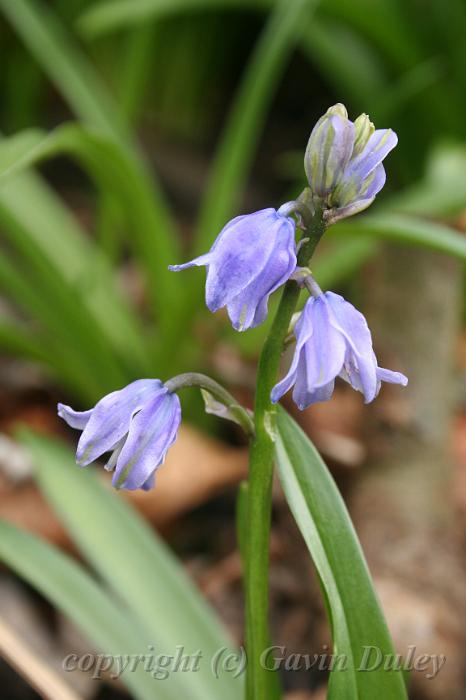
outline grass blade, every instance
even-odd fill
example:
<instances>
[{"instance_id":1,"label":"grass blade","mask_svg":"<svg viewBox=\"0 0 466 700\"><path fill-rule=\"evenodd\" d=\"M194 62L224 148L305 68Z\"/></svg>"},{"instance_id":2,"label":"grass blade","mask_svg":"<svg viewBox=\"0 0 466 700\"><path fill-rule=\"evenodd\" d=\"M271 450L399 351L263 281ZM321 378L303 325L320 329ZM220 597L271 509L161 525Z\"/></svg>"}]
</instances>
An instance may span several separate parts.
<instances>
[{"instance_id":1,"label":"grass blade","mask_svg":"<svg viewBox=\"0 0 466 700\"><path fill-rule=\"evenodd\" d=\"M216 10L220 8L219 0L105 0L101 2L96 2L82 13L77 23L78 29L85 38L94 38L122 28L138 25L153 19L160 18L189 11L212 9ZM222 0L220 9L235 8L254 8L259 7L269 8L274 0Z\"/></svg>"},{"instance_id":2,"label":"grass blade","mask_svg":"<svg viewBox=\"0 0 466 700\"><path fill-rule=\"evenodd\" d=\"M221 138L210 174L206 194L202 204L194 250L196 255L206 251L210 246L213 239L232 215L245 185L271 100L293 49L300 39L302 25L307 23L312 8L317 4L316 0L297 0L291 4L286 0L278 0L256 45L237 93Z\"/></svg>"},{"instance_id":3,"label":"grass blade","mask_svg":"<svg viewBox=\"0 0 466 700\"><path fill-rule=\"evenodd\" d=\"M151 301L162 322L169 324L175 320L177 308L182 304L183 290L171 273L167 270L167 266L178 259L178 231L172 220L165 198L157 184L149 174L145 161L119 115L118 109L85 56L51 10L38 0L15 0L14 4L7 0L0 0L0 9L16 30L38 62L56 85L75 113L86 123L98 128L117 143L124 152L124 157L131 172L131 181L137 181L144 194L150 226L140 231L140 235L145 237L144 248L145 254L140 256L141 264L146 268ZM166 297L171 299L172 315L167 313Z\"/></svg>"},{"instance_id":4,"label":"grass blade","mask_svg":"<svg viewBox=\"0 0 466 700\"><path fill-rule=\"evenodd\" d=\"M147 654L147 645L151 640L143 634L127 612L109 596L84 569L70 558L38 538L15 527L8 523L0 521L0 560L44 596L66 616L71 619L90 641L104 653L116 656L123 654ZM177 696L172 692L166 692L166 686L157 682L139 665L134 672L123 674L122 679L137 700L153 700L155 691L159 700L177 700Z\"/></svg>"},{"instance_id":5,"label":"grass blade","mask_svg":"<svg viewBox=\"0 0 466 700\"><path fill-rule=\"evenodd\" d=\"M276 444L276 454L280 477L288 503L309 550L317 570L325 596L331 626L336 659L330 678L328 696L329 700L357 700L377 697L383 700L402 700L407 697L402 673L382 668L368 672L362 672L365 648L372 646L377 647L382 655L394 655L394 650L370 577L358 540L344 503L332 478L320 456L310 441L289 415L280 407L278 417L278 436Z\"/></svg>"},{"instance_id":6,"label":"grass blade","mask_svg":"<svg viewBox=\"0 0 466 700\"><path fill-rule=\"evenodd\" d=\"M148 631L155 646L170 651L182 644L187 654L201 648L205 662L198 673L173 674L181 697L203 700L210 697L236 700L241 694L242 680L221 674L218 680L210 670L210 660L218 649L229 645L230 641L214 615L166 547L123 499L105 487L92 471L78 469L69 450L59 443L26 433L22 440L30 450L37 465L37 478L44 495L57 512L85 557Z\"/></svg>"},{"instance_id":7,"label":"grass blade","mask_svg":"<svg viewBox=\"0 0 466 700\"><path fill-rule=\"evenodd\" d=\"M382 214L365 216L355 221L349 219L337 224L328 231L330 235L340 236L353 235L368 235L374 237L427 248L454 256L461 260L466 261L466 237L445 224L425 220L412 216L387 212Z\"/></svg>"}]
</instances>

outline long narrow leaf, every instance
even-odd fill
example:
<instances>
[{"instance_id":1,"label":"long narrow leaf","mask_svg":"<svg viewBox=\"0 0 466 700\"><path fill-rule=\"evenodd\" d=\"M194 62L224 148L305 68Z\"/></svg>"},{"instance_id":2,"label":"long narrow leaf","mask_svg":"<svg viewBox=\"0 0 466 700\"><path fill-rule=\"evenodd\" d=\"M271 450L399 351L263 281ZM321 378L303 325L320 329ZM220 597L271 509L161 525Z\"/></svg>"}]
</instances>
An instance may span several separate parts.
<instances>
[{"instance_id":1,"label":"long narrow leaf","mask_svg":"<svg viewBox=\"0 0 466 700\"><path fill-rule=\"evenodd\" d=\"M132 611L151 635L155 646L169 653L182 645L188 654L201 649L204 661L199 673L175 674L181 697L203 700L210 697L235 700L241 695L242 681L222 674L217 680L211 672L210 662L219 648L228 647L230 641L212 612L164 544L123 500L104 486L91 471L78 469L70 452L63 445L27 433L22 440L31 451L37 465L38 482L45 495L62 519L80 550L107 583Z\"/></svg>"},{"instance_id":2,"label":"long narrow leaf","mask_svg":"<svg viewBox=\"0 0 466 700\"><path fill-rule=\"evenodd\" d=\"M168 325L173 321L178 305L182 304L183 290L167 269L168 265L178 258L178 234L164 197L156 182L150 177L145 161L130 135L119 118L119 111L85 56L51 10L39 0L15 0L14 4L7 0L0 0L0 9L14 27L36 59L59 89L73 110L84 122L99 128L116 142L124 152L132 178L147 192L151 192L149 203L150 225L139 232L139 237L144 239L144 251L140 259L147 272L151 300L162 322ZM170 314L165 302L167 298L171 299Z\"/></svg>"},{"instance_id":3,"label":"long narrow leaf","mask_svg":"<svg viewBox=\"0 0 466 700\"><path fill-rule=\"evenodd\" d=\"M210 174L206 194L202 204L194 252L198 254L208 249L213 239L233 213L247 180L271 100L293 49L299 41L302 29L311 19L311 12L318 0L296 0L292 4L287 0L278 0L256 45L237 93L221 138Z\"/></svg>"},{"instance_id":4,"label":"long narrow leaf","mask_svg":"<svg viewBox=\"0 0 466 700\"><path fill-rule=\"evenodd\" d=\"M92 643L91 654L95 644L100 652L118 657L122 655L142 655L148 653L148 645L152 640L142 632L126 610L112 599L83 568L70 558L38 538L5 522L0 522L0 559L46 598L65 615L70 618ZM153 700L156 694L158 700L177 700L177 696L168 684L158 682L138 664L133 671L122 675L122 680L138 700Z\"/></svg>"},{"instance_id":5,"label":"long narrow leaf","mask_svg":"<svg viewBox=\"0 0 466 700\"><path fill-rule=\"evenodd\" d=\"M122 355L127 355L129 364L142 369L149 365L146 359L142 332L134 312L118 289L110 269L102 256L80 227L74 216L43 181L31 173L22 173L0 184L0 219L3 235L8 237L10 245L19 250L24 246L29 253L36 248L77 292L76 303L86 306L100 328L106 333L110 352L113 347ZM15 143L23 146L32 144L32 134L26 131L27 138ZM0 146L0 157L3 153L3 141ZM39 132L34 132L36 140Z\"/></svg>"},{"instance_id":6,"label":"long narrow leaf","mask_svg":"<svg viewBox=\"0 0 466 700\"><path fill-rule=\"evenodd\" d=\"M445 224L421 219L413 216L398 214L393 214L388 212L377 215L369 215L357 220L348 219L336 225L329 231L335 235L367 235L375 237L427 248L452 255L466 262L466 237Z\"/></svg>"},{"instance_id":7,"label":"long narrow leaf","mask_svg":"<svg viewBox=\"0 0 466 700\"><path fill-rule=\"evenodd\" d=\"M213 9L242 8L246 9L260 7L269 8L274 0L221 0L221 4L216 0L104 0L96 3L84 10L77 23L80 32L87 38L93 38L129 26L138 25L149 20L187 11Z\"/></svg>"},{"instance_id":8,"label":"long narrow leaf","mask_svg":"<svg viewBox=\"0 0 466 700\"><path fill-rule=\"evenodd\" d=\"M402 700L407 697L402 672L380 668L370 671L366 656L368 647L376 647L383 656L393 658L394 650L370 577L358 540L343 501L330 474L320 456L308 438L286 412L280 408L278 418L278 431L276 451L280 477L287 500L315 564L326 598L333 636L335 664L330 676L328 700L358 700L378 698L385 700Z\"/></svg>"}]
</instances>

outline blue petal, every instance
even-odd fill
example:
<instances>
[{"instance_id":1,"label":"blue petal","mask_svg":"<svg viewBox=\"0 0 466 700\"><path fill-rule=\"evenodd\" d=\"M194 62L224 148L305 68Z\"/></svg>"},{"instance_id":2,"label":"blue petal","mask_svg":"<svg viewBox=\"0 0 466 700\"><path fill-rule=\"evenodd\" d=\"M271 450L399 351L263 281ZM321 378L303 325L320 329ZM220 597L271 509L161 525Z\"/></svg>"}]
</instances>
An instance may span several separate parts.
<instances>
[{"instance_id":1,"label":"blue petal","mask_svg":"<svg viewBox=\"0 0 466 700\"><path fill-rule=\"evenodd\" d=\"M396 133L389 129L381 129L375 131L371 136L362 152L355 158L350 163L342 179L355 175L362 181L366 179L396 145L398 140Z\"/></svg>"},{"instance_id":2,"label":"blue petal","mask_svg":"<svg viewBox=\"0 0 466 700\"><path fill-rule=\"evenodd\" d=\"M384 186L386 181L386 174L384 166L381 164L379 164L372 173L371 176L365 184L367 185L364 192L363 191L364 198L374 198L381 190Z\"/></svg>"},{"instance_id":3,"label":"blue petal","mask_svg":"<svg viewBox=\"0 0 466 700\"><path fill-rule=\"evenodd\" d=\"M312 392L334 380L342 368L346 351L346 340L340 331L332 322L332 313L324 294L316 298L310 298L306 304L303 312L307 317L307 321L313 328L312 336L306 343L303 349L306 365L306 382L308 392Z\"/></svg>"},{"instance_id":4,"label":"blue petal","mask_svg":"<svg viewBox=\"0 0 466 700\"><path fill-rule=\"evenodd\" d=\"M64 420L71 427L75 429L83 430L86 426L91 416L93 409L90 409L86 411L80 412L74 410L70 407L58 402L57 409L58 416Z\"/></svg>"},{"instance_id":5,"label":"blue petal","mask_svg":"<svg viewBox=\"0 0 466 700\"><path fill-rule=\"evenodd\" d=\"M277 233L277 237L273 248L264 265L247 287L228 303L227 307L229 316L235 329L241 331L257 326L265 320L267 313L269 296L288 280L296 267L296 258L294 234L294 226L281 226Z\"/></svg>"},{"instance_id":6,"label":"blue petal","mask_svg":"<svg viewBox=\"0 0 466 700\"><path fill-rule=\"evenodd\" d=\"M293 399L300 410L304 410L313 404L330 400L334 391L335 381L334 379L322 386L314 389L308 387L304 376L302 376L298 368L298 373L296 383L293 392Z\"/></svg>"},{"instance_id":7,"label":"blue petal","mask_svg":"<svg viewBox=\"0 0 466 700\"><path fill-rule=\"evenodd\" d=\"M350 204L331 209L324 213L325 220L328 226L332 225L338 221L361 212L368 208L374 202L375 197L358 199Z\"/></svg>"},{"instance_id":8,"label":"blue petal","mask_svg":"<svg viewBox=\"0 0 466 700\"><path fill-rule=\"evenodd\" d=\"M378 380L394 384L399 384L403 386L407 386L408 382L408 378L403 374L399 372L392 371L387 369L378 367L377 370L377 376Z\"/></svg>"},{"instance_id":9,"label":"blue petal","mask_svg":"<svg viewBox=\"0 0 466 700\"><path fill-rule=\"evenodd\" d=\"M293 398L301 411L312 403L330 398L333 392L334 381L342 369L346 351L346 343L344 335L333 324L331 320L331 311L324 295L308 300L296 325L295 332L297 343L292 363L289 371L285 378L274 387L271 396L272 401L275 402L294 385Z\"/></svg>"},{"instance_id":10,"label":"blue petal","mask_svg":"<svg viewBox=\"0 0 466 700\"><path fill-rule=\"evenodd\" d=\"M175 271L175 272L184 270L190 268L194 266L202 266L210 264L211 252L200 256L186 263L177 265L169 265L168 268L171 271Z\"/></svg>"},{"instance_id":11,"label":"blue petal","mask_svg":"<svg viewBox=\"0 0 466 700\"><path fill-rule=\"evenodd\" d=\"M332 322L345 338L347 343L348 353L345 359L345 370L353 386L359 385L367 403L375 398L377 390L377 378L376 373L377 365L373 351L371 334L364 316L351 304L338 295L328 291L325 296L332 311Z\"/></svg>"},{"instance_id":12,"label":"blue petal","mask_svg":"<svg viewBox=\"0 0 466 700\"><path fill-rule=\"evenodd\" d=\"M301 356L305 345L311 337L313 332L312 324L308 323L303 311L297 322L295 329L296 345L291 365L288 372L284 378L273 387L271 394L271 401L276 404L282 396L292 387L296 380L298 367L301 361Z\"/></svg>"},{"instance_id":13,"label":"blue petal","mask_svg":"<svg viewBox=\"0 0 466 700\"><path fill-rule=\"evenodd\" d=\"M206 303L209 309L214 312L233 301L248 285L256 279L276 250L278 236L281 226L294 233L294 223L292 219L281 216L273 209L269 208L256 213L236 218L235 223L230 224L227 231L221 233L217 243L211 255L211 262L208 270L206 286Z\"/></svg>"},{"instance_id":14,"label":"blue petal","mask_svg":"<svg viewBox=\"0 0 466 700\"><path fill-rule=\"evenodd\" d=\"M159 465L163 463L167 451L176 439L178 430L181 420L181 407L178 395L169 393L165 389L153 398L132 418L127 439L119 456L112 482L116 486L131 490L150 487L152 483L152 476ZM123 483L119 483L123 477Z\"/></svg>"},{"instance_id":15,"label":"blue petal","mask_svg":"<svg viewBox=\"0 0 466 700\"><path fill-rule=\"evenodd\" d=\"M77 461L82 466L89 464L106 452L112 450L128 431L132 415L141 408L154 394L159 392L163 385L159 380L151 379L142 379L134 382L122 389L111 393L101 399L95 406L79 441L77 451Z\"/></svg>"}]
</instances>

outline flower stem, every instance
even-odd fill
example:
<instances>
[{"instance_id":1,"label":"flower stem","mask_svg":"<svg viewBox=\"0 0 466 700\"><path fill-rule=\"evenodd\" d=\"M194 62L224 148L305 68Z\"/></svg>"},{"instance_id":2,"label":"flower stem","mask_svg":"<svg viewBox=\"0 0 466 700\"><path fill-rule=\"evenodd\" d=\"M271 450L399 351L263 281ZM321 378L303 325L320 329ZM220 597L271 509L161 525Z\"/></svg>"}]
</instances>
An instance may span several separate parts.
<instances>
[{"instance_id":1,"label":"flower stem","mask_svg":"<svg viewBox=\"0 0 466 700\"><path fill-rule=\"evenodd\" d=\"M270 700L277 696L274 692L276 680L261 662L261 655L270 644L268 625L268 589L269 545L276 409L271 403L270 394L277 377L280 360L291 319L301 292L296 282L291 280L285 285L275 318L262 350L259 362L255 407L255 436L251 446L249 475L248 522L247 564L245 573L246 583L246 641L248 656L247 685L246 692L247 700ZM298 265L307 266L325 229L321 212L316 212L310 220L303 237L309 238L298 253Z\"/></svg>"},{"instance_id":2,"label":"flower stem","mask_svg":"<svg viewBox=\"0 0 466 700\"><path fill-rule=\"evenodd\" d=\"M234 397L222 386L217 382L206 375L194 372L190 372L178 375L165 382L165 386L169 392L174 392L186 387L198 387L205 390L228 409L237 422L244 430L248 436L252 437L254 434L254 423L250 414L244 407L240 405Z\"/></svg>"}]
</instances>

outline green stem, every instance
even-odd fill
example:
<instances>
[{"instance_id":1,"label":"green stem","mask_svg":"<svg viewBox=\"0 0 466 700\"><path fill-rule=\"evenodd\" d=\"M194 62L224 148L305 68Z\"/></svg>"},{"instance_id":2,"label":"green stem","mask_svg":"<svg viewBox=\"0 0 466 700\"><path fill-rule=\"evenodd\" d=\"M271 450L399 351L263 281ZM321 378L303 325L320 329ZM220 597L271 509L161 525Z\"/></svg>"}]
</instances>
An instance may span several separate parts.
<instances>
[{"instance_id":1,"label":"green stem","mask_svg":"<svg viewBox=\"0 0 466 700\"><path fill-rule=\"evenodd\" d=\"M244 430L249 437L254 437L254 423L249 411L239 404L235 398L221 385L206 375L195 372L190 372L178 375L165 382L165 386L170 392L174 392L186 387L198 387L207 391L224 406L228 409L231 415Z\"/></svg>"},{"instance_id":2,"label":"green stem","mask_svg":"<svg viewBox=\"0 0 466 700\"><path fill-rule=\"evenodd\" d=\"M299 297L300 289L296 282L290 280L285 286L275 318L262 350L259 362L255 407L255 436L251 446L249 478L247 563L245 574L246 582L246 642L248 654L247 687L247 700L270 700L274 695L272 673L261 666L261 654L269 646L268 613L268 587L269 545L274 448L274 437L276 409L271 403L270 394L277 377L281 355L291 319ZM298 266L307 266L325 229L321 212L317 212L311 220L303 236L309 240L299 249Z\"/></svg>"}]
</instances>

